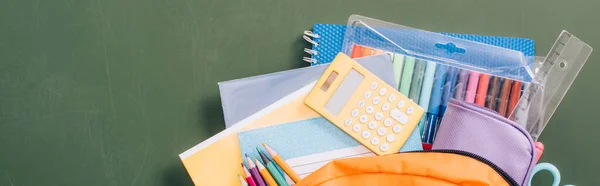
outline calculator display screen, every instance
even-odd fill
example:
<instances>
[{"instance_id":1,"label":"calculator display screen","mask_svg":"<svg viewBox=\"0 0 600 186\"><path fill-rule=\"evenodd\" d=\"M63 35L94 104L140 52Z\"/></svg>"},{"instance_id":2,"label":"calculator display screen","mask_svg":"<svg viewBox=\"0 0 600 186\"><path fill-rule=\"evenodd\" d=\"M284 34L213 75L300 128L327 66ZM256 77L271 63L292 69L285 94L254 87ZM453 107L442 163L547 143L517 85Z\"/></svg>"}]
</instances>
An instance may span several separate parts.
<instances>
[{"instance_id":1,"label":"calculator display screen","mask_svg":"<svg viewBox=\"0 0 600 186\"><path fill-rule=\"evenodd\" d=\"M345 105L350 99L364 79L365 77L357 71L353 69L351 69L334 93L325 106L325 109L335 116L337 116Z\"/></svg>"}]
</instances>

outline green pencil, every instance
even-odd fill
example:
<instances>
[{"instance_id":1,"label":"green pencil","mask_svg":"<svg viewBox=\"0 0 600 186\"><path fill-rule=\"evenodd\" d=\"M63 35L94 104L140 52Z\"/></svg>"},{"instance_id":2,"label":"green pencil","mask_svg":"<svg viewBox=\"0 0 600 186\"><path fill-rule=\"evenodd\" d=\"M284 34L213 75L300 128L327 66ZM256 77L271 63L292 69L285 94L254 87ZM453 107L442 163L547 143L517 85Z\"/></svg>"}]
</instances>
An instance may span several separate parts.
<instances>
[{"instance_id":1,"label":"green pencil","mask_svg":"<svg viewBox=\"0 0 600 186\"><path fill-rule=\"evenodd\" d=\"M276 167L274 166L272 162L270 162L268 158L260 151L259 152L259 153L264 163L266 168L270 173L279 186L289 186L286 181L284 177L280 174Z\"/></svg>"}]
</instances>

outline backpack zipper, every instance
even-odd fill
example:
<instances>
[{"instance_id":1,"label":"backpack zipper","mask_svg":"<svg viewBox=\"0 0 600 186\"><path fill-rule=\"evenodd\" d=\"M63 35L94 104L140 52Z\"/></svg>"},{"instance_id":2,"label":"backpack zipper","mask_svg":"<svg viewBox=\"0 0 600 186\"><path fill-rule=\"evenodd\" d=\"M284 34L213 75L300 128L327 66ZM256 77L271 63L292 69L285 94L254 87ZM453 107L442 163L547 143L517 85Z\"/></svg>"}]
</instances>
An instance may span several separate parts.
<instances>
[{"instance_id":1,"label":"backpack zipper","mask_svg":"<svg viewBox=\"0 0 600 186\"><path fill-rule=\"evenodd\" d=\"M447 153L461 155L469 157L477 160L481 162L486 164L491 167L499 174L503 177L505 181L506 181L512 186L519 186L519 184L503 170L499 167L493 163L486 159L478 155L468 152L457 150L446 150L436 149L438 150L433 150L423 151L425 150L416 151L400 152L400 154L405 153L426 153L430 152Z\"/></svg>"}]
</instances>

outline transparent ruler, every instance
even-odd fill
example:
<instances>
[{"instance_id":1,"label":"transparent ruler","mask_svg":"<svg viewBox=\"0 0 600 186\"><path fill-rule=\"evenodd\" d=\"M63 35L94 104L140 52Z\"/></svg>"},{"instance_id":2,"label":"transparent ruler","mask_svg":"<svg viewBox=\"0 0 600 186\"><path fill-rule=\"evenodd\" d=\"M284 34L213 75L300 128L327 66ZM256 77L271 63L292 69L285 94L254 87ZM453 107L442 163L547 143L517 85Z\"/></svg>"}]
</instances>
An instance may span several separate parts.
<instances>
[{"instance_id":1,"label":"transparent ruler","mask_svg":"<svg viewBox=\"0 0 600 186\"><path fill-rule=\"evenodd\" d=\"M590 55L592 51L591 47L573 35L566 31L562 31L560 35L545 58L536 66L534 80L530 83L525 85L524 90L515 110L510 118L514 117L515 121L527 130L536 141L560 103L563 98Z\"/></svg>"}]
</instances>

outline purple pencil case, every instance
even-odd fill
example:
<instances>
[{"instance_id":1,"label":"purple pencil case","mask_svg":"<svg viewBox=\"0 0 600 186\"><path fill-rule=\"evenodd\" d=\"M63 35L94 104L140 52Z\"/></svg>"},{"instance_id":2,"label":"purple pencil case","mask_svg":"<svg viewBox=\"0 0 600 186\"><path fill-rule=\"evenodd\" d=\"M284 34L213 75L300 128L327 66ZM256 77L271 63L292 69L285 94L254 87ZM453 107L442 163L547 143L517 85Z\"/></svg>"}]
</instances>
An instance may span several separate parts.
<instances>
[{"instance_id":1,"label":"purple pencil case","mask_svg":"<svg viewBox=\"0 0 600 186\"><path fill-rule=\"evenodd\" d=\"M461 151L477 155L493 164L503 171L520 185L527 185L531 176L530 175L535 164L535 150L534 143L529 133L512 121L499 115L496 111L474 104L453 99L449 101L447 109L439 127L432 149L435 150L448 150Z\"/></svg>"}]
</instances>

